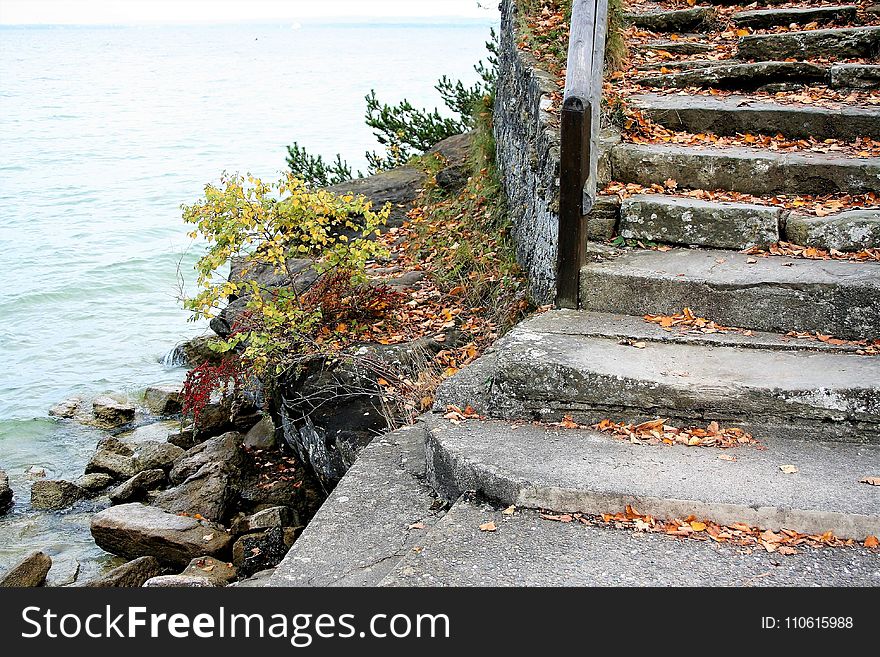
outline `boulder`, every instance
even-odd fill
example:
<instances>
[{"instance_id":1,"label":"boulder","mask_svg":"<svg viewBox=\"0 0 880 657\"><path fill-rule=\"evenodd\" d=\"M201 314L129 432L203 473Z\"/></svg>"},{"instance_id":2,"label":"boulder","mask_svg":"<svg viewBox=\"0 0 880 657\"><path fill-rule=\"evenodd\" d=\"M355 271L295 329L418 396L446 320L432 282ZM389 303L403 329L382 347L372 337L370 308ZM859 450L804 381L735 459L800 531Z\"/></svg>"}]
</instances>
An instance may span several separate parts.
<instances>
[{"instance_id":1,"label":"boulder","mask_svg":"<svg viewBox=\"0 0 880 657\"><path fill-rule=\"evenodd\" d=\"M134 419L135 413L135 407L128 403L119 401L107 396L97 397L93 402L93 416L96 424L105 428L115 428L129 423Z\"/></svg>"},{"instance_id":2,"label":"boulder","mask_svg":"<svg viewBox=\"0 0 880 657\"><path fill-rule=\"evenodd\" d=\"M8 476L6 472L0 469L0 514L5 513L12 505L14 494L9 484Z\"/></svg>"},{"instance_id":3,"label":"boulder","mask_svg":"<svg viewBox=\"0 0 880 657\"><path fill-rule=\"evenodd\" d=\"M232 564L227 562L221 561L209 556L203 556L192 560L185 570L180 575L190 577L200 577L208 580L218 586L225 586L236 579L237 575L236 570Z\"/></svg>"},{"instance_id":4,"label":"boulder","mask_svg":"<svg viewBox=\"0 0 880 657\"><path fill-rule=\"evenodd\" d=\"M38 480L31 486L31 507L35 509L48 510L60 510L70 506L75 502L88 496L87 492L75 484L64 480Z\"/></svg>"},{"instance_id":5,"label":"boulder","mask_svg":"<svg viewBox=\"0 0 880 657\"><path fill-rule=\"evenodd\" d=\"M233 512L237 493L230 472L223 463L207 463L180 484L161 493L153 501L153 505L172 513L185 513L191 515L199 515L210 520L223 521Z\"/></svg>"},{"instance_id":6,"label":"boulder","mask_svg":"<svg viewBox=\"0 0 880 657\"><path fill-rule=\"evenodd\" d=\"M41 551L35 551L25 557L14 565L4 574L0 578L0 588L26 588L42 586L52 565L52 559Z\"/></svg>"},{"instance_id":7,"label":"boulder","mask_svg":"<svg viewBox=\"0 0 880 657\"><path fill-rule=\"evenodd\" d=\"M167 442L168 435L173 431L179 429L179 423L175 421L165 421L161 422L156 422L140 426L131 431L120 434L117 437L122 441L130 445L132 445L149 442Z\"/></svg>"},{"instance_id":8,"label":"boulder","mask_svg":"<svg viewBox=\"0 0 880 657\"><path fill-rule=\"evenodd\" d=\"M145 556L137 558L111 570L98 578L82 584L82 587L96 588L141 587L147 580L165 573L167 569L154 556Z\"/></svg>"},{"instance_id":9,"label":"boulder","mask_svg":"<svg viewBox=\"0 0 880 657\"><path fill-rule=\"evenodd\" d=\"M144 497L147 491L156 489L164 483L166 479L165 471L161 469L153 469L141 472L127 480L112 490L108 495L112 503L117 504L134 501L138 501Z\"/></svg>"},{"instance_id":10,"label":"boulder","mask_svg":"<svg viewBox=\"0 0 880 657\"><path fill-rule=\"evenodd\" d=\"M224 464L227 469L238 470L241 466L242 455L241 448L243 438L238 432L228 432L220 436L212 438L195 446L183 453L176 461L169 474L169 478L172 484L180 484L193 475L205 465L214 463Z\"/></svg>"},{"instance_id":11,"label":"boulder","mask_svg":"<svg viewBox=\"0 0 880 657\"><path fill-rule=\"evenodd\" d=\"M71 397L73 398L66 399L54 405L49 409L48 414L49 416L56 417L63 419L71 419L77 416L79 413L84 400L80 397Z\"/></svg>"},{"instance_id":12,"label":"boulder","mask_svg":"<svg viewBox=\"0 0 880 657\"><path fill-rule=\"evenodd\" d=\"M170 432L167 436L167 442L168 442L185 450L187 450L198 444L194 430L191 426Z\"/></svg>"},{"instance_id":13,"label":"boulder","mask_svg":"<svg viewBox=\"0 0 880 657\"><path fill-rule=\"evenodd\" d=\"M183 407L183 384L174 384L170 385L157 385L146 388L144 395L144 400L145 404L150 411L159 415L174 415L180 413Z\"/></svg>"},{"instance_id":14,"label":"boulder","mask_svg":"<svg viewBox=\"0 0 880 657\"><path fill-rule=\"evenodd\" d=\"M185 566L194 558L202 555L217 556L227 551L232 539L225 529L212 523L166 512L158 508L136 503L129 503L108 508L94 515L91 520L91 533L98 546L109 552L131 559L143 556L153 556L163 563Z\"/></svg>"},{"instance_id":15,"label":"boulder","mask_svg":"<svg viewBox=\"0 0 880 657\"><path fill-rule=\"evenodd\" d=\"M276 436L276 429L274 423L270 417L265 416L246 433L243 442L244 446L250 449L258 449L262 450L271 449L275 447L277 443Z\"/></svg>"},{"instance_id":16,"label":"boulder","mask_svg":"<svg viewBox=\"0 0 880 657\"><path fill-rule=\"evenodd\" d=\"M61 556L52 560L52 565L46 579L45 586L54 588L68 586L75 584L79 576L81 566L79 561L74 558Z\"/></svg>"},{"instance_id":17,"label":"boulder","mask_svg":"<svg viewBox=\"0 0 880 657\"><path fill-rule=\"evenodd\" d=\"M147 441L131 444L114 437L109 437L100 441L97 450L86 467L86 473L104 472L118 479L127 479L145 470L158 469L169 469L173 464L185 451L180 448L167 442Z\"/></svg>"},{"instance_id":18,"label":"boulder","mask_svg":"<svg viewBox=\"0 0 880 657\"><path fill-rule=\"evenodd\" d=\"M219 586L212 581L203 577L180 575L161 575L147 580L142 587L175 588L188 588L211 587Z\"/></svg>"},{"instance_id":19,"label":"boulder","mask_svg":"<svg viewBox=\"0 0 880 657\"><path fill-rule=\"evenodd\" d=\"M176 366L183 366L188 365L193 368L208 362L217 362L221 359L221 355L217 352L211 349L211 345L218 340L218 336L213 333L195 337L180 344L173 350L167 359L172 364Z\"/></svg>"},{"instance_id":20,"label":"boulder","mask_svg":"<svg viewBox=\"0 0 880 657\"><path fill-rule=\"evenodd\" d=\"M248 577L259 571L275 567L282 560L289 550L289 546L285 540L285 533L279 526L260 532L247 534L236 540L233 549L232 561L240 576Z\"/></svg>"},{"instance_id":21,"label":"boulder","mask_svg":"<svg viewBox=\"0 0 880 657\"><path fill-rule=\"evenodd\" d=\"M230 587L251 587L260 588L269 586L269 580L275 572L274 568L260 571L249 577L229 584Z\"/></svg>"},{"instance_id":22,"label":"boulder","mask_svg":"<svg viewBox=\"0 0 880 657\"><path fill-rule=\"evenodd\" d=\"M232 527L232 533L238 535L259 531L276 527L288 527L300 525L298 515L294 513L286 506L273 506L249 516L243 516L238 518Z\"/></svg>"},{"instance_id":23,"label":"boulder","mask_svg":"<svg viewBox=\"0 0 880 657\"><path fill-rule=\"evenodd\" d=\"M114 478L108 474L99 472L82 475L73 482L85 491L90 496L95 495L107 488L114 482Z\"/></svg>"}]
</instances>

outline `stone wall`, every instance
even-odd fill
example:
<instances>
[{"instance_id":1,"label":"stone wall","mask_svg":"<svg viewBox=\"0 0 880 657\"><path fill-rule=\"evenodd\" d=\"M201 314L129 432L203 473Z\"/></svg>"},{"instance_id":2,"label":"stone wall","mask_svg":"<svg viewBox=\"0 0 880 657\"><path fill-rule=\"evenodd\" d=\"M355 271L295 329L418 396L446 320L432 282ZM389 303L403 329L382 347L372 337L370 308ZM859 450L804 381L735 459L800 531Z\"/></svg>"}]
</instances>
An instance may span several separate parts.
<instances>
[{"instance_id":1,"label":"stone wall","mask_svg":"<svg viewBox=\"0 0 880 657\"><path fill-rule=\"evenodd\" d=\"M551 103L550 94L558 89L553 76L539 68L531 55L517 48L517 9L515 0L503 0L499 58L499 76L496 95L494 125L497 159L507 199L518 261L531 280L533 298L540 303L552 301L554 293L559 193L559 119L546 111Z\"/></svg>"}]
</instances>

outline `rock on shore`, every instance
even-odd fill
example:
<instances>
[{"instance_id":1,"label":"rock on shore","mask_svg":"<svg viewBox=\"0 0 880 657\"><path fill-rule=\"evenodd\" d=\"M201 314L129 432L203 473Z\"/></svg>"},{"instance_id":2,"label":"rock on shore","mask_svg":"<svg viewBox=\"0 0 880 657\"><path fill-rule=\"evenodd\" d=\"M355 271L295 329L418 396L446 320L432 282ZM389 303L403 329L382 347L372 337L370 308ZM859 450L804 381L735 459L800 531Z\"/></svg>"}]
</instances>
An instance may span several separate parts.
<instances>
[{"instance_id":1,"label":"rock on shore","mask_svg":"<svg viewBox=\"0 0 880 657\"><path fill-rule=\"evenodd\" d=\"M13 492L9 485L9 481L8 476L5 471L0 470L0 514L4 513L11 507L13 499Z\"/></svg>"},{"instance_id":2,"label":"rock on shore","mask_svg":"<svg viewBox=\"0 0 880 657\"><path fill-rule=\"evenodd\" d=\"M6 588L10 587L17 588L42 586L52 565L52 559L42 552L38 551L26 556L0 577L0 588Z\"/></svg>"},{"instance_id":3,"label":"rock on shore","mask_svg":"<svg viewBox=\"0 0 880 657\"><path fill-rule=\"evenodd\" d=\"M162 563L185 566L194 558L205 555L217 556L228 552L232 538L222 527L190 517L174 515L158 508L136 503L130 503L108 508L94 515L91 520L91 533L97 545L108 552L132 559L142 556L154 556Z\"/></svg>"}]
</instances>

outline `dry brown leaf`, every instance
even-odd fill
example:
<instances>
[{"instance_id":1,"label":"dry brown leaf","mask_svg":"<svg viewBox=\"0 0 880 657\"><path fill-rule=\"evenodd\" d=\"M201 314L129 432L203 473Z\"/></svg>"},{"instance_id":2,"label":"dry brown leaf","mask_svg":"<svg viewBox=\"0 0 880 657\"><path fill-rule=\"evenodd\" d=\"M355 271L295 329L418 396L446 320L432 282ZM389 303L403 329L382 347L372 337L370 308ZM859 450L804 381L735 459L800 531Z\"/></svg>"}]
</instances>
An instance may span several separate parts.
<instances>
[{"instance_id":1,"label":"dry brown leaf","mask_svg":"<svg viewBox=\"0 0 880 657\"><path fill-rule=\"evenodd\" d=\"M880 486L880 476L870 476L859 480L859 483L863 483L874 486Z\"/></svg>"},{"instance_id":2,"label":"dry brown leaf","mask_svg":"<svg viewBox=\"0 0 880 657\"><path fill-rule=\"evenodd\" d=\"M493 532L497 531L497 527L493 521L489 521L484 523L479 526L480 531L487 532Z\"/></svg>"},{"instance_id":3,"label":"dry brown leaf","mask_svg":"<svg viewBox=\"0 0 880 657\"><path fill-rule=\"evenodd\" d=\"M798 468L794 465L788 464L780 465L779 468L784 474L793 474L799 472Z\"/></svg>"}]
</instances>

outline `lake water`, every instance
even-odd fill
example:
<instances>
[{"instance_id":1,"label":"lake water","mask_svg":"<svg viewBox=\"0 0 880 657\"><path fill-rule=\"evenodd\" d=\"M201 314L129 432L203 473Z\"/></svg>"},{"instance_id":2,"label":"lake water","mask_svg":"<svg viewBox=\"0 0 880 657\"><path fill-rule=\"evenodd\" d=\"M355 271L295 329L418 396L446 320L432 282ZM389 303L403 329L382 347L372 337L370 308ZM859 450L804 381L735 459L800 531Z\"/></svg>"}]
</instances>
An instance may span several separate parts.
<instances>
[{"instance_id":1,"label":"lake water","mask_svg":"<svg viewBox=\"0 0 880 657\"><path fill-rule=\"evenodd\" d=\"M0 519L0 570L31 549L43 549L59 561L81 560L87 572L107 559L88 536L88 503L64 514L37 514L29 510L29 467L43 467L50 477L76 478L100 436L93 430L47 418L48 407L65 397L113 391L135 396L149 383L182 380L182 372L163 368L160 358L181 339L205 329L189 322L179 303L178 268L188 280L198 252L188 240L179 207L198 198L206 182L216 181L225 169L274 179L285 167L285 145L294 140L325 157L341 151L355 166L365 166L364 151L378 148L363 121L364 96L373 87L387 103L407 96L415 105L433 107L441 102L432 85L443 74L474 82L473 63L484 57L490 24L471 22L411 24L307 24L303 26L0 27L0 273L0 468L8 472L17 498L13 511Z\"/></svg>"}]
</instances>

